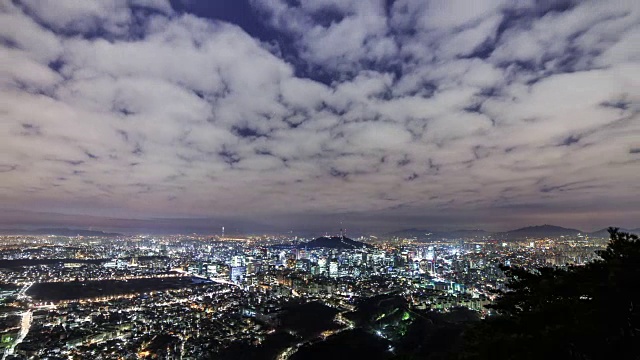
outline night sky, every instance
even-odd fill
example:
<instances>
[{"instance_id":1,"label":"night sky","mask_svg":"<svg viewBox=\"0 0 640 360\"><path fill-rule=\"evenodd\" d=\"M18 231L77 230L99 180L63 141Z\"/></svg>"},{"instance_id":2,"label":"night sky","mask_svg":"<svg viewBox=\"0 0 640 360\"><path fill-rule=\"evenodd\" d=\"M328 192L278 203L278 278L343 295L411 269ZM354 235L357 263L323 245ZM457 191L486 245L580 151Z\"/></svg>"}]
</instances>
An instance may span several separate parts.
<instances>
[{"instance_id":1,"label":"night sky","mask_svg":"<svg viewBox=\"0 0 640 360\"><path fill-rule=\"evenodd\" d=\"M128 0L81 1L0 0L0 228L67 226L132 231L204 231L225 226L240 232L302 230L333 231L342 226L364 232L379 232L411 227L509 229L521 226L547 223L593 230L611 225L640 227L640 1L601 1L249 0Z\"/></svg>"}]
</instances>

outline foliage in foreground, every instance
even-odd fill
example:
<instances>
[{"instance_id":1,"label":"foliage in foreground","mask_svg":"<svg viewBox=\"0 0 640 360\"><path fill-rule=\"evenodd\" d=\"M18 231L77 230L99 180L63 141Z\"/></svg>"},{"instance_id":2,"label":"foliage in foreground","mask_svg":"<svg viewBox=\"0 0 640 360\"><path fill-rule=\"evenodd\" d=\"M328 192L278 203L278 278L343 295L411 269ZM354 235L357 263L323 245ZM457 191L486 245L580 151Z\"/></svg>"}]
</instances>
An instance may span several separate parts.
<instances>
[{"instance_id":1,"label":"foliage in foreground","mask_svg":"<svg viewBox=\"0 0 640 360\"><path fill-rule=\"evenodd\" d=\"M509 279L509 291L502 293L498 300L490 307L499 314L473 326L464 333L464 351L458 357L462 359L625 359L640 359L640 241L636 235L620 232L614 228L610 228L610 241L606 249L598 252L600 259L582 266L573 266L567 269L541 268L533 272L511 267L502 267Z\"/></svg>"}]
</instances>

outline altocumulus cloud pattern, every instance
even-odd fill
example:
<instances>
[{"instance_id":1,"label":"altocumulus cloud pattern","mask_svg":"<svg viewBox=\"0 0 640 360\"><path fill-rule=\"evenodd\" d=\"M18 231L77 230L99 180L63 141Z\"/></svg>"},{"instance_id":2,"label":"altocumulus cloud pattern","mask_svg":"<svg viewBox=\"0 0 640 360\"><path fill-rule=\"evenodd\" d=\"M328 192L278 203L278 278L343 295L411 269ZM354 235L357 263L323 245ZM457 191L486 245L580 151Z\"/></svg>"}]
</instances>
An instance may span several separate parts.
<instances>
[{"instance_id":1,"label":"altocumulus cloud pattern","mask_svg":"<svg viewBox=\"0 0 640 360\"><path fill-rule=\"evenodd\" d=\"M77 222L101 219L115 227L120 219L185 218L249 218L269 224L348 216L356 223L383 226L387 222L449 221L462 215L467 223L550 219L561 215L577 226L587 226L595 215L607 225L611 219L637 219L640 188L640 1L369 1L355 0L279 1L255 0L245 4L247 13L261 26L250 29L222 14L198 12L193 1L134 0L76 1L0 0L0 194L2 213L13 222L29 213L74 215Z\"/></svg>"}]
</instances>

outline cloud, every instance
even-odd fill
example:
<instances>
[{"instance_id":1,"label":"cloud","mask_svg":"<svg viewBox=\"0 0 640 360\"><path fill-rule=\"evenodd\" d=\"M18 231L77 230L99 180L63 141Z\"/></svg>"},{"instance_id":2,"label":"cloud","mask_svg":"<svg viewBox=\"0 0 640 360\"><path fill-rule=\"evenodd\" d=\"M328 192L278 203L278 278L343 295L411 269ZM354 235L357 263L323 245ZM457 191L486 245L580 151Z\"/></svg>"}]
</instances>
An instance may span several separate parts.
<instances>
[{"instance_id":1,"label":"cloud","mask_svg":"<svg viewBox=\"0 0 640 360\"><path fill-rule=\"evenodd\" d=\"M156 12L164 14L172 14L172 9L168 0L107 0L91 2L79 2L71 0L63 0L43 3L31 0L23 0L18 3L27 14L31 15L33 19L45 26L59 33L72 34L96 34L101 31L116 35L127 37L130 33L131 28L135 23L137 14L132 8Z\"/></svg>"},{"instance_id":2,"label":"cloud","mask_svg":"<svg viewBox=\"0 0 640 360\"><path fill-rule=\"evenodd\" d=\"M506 221L526 221L526 210L511 217L512 211L529 207L532 219L565 215L577 226L590 226L597 211L607 215L602 227L619 215L618 204L637 216L631 197L638 193L637 174L640 127L640 61L636 44L640 31L640 10L635 2L580 2L548 7L535 3L410 1L382 2L342 1L255 1L251 4L278 36L266 43L236 25L175 10L165 1L97 1L77 6L65 1L51 5L35 1L0 1L0 110L0 171L3 208L123 218L240 218L282 224L308 223L315 217L330 219L318 224L324 226L341 213L360 224L395 218L398 225L447 219L475 224L503 216ZM588 206L593 212L575 211Z\"/></svg>"},{"instance_id":3,"label":"cloud","mask_svg":"<svg viewBox=\"0 0 640 360\"><path fill-rule=\"evenodd\" d=\"M336 1L302 2L296 6L284 1L251 0L254 6L267 21L268 25L284 34L284 36L292 41L294 56L291 60L301 68L304 74L326 73L325 82L329 83L335 80L344 80L374 65L388 70L400 66L398 55L400 50L397 39L391 35L386 1Z\"/></svg>"}]
</instances>

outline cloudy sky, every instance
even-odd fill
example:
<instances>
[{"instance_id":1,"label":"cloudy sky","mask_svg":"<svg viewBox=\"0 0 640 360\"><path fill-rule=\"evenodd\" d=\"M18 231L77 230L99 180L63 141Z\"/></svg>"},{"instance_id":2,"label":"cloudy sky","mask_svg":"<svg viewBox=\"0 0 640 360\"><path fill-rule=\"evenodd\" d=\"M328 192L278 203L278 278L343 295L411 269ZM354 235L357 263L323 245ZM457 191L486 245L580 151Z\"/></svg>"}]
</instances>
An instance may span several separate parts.
<instances>
[{"instance_id":1,"label":"cloudy sky","mask_svg":"<svg viewBox=\"0 0 640 360\"><path fill-rule=\"evenodd\" d=\"M213 229L225 224L243 231L339 228L339 224L363 231L384 231L410 227L507 229L525 225L549 223L591 230L610 225L640 227L640 1L591 1L259 0L126 0L78 1L0 0L0 227L45 226L74 226L119 229Z\"/></svg>"}]
</instances>

